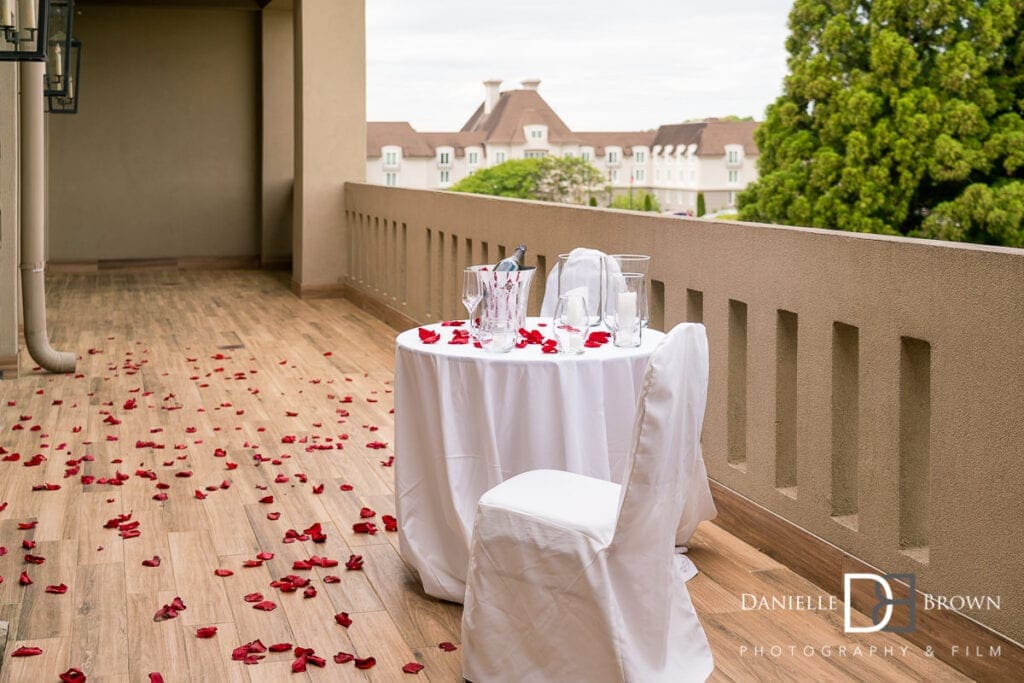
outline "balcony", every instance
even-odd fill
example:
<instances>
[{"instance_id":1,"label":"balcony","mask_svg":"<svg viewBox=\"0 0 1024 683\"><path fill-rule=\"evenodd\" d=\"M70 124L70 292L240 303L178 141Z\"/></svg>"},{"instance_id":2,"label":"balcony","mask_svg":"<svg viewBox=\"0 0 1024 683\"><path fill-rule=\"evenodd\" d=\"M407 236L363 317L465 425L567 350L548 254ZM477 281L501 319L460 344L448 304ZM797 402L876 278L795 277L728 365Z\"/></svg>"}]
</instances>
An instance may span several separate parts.
<instances>
[{"instance_id":1,"label":"balcony","mask_svg":"<svg viewBox=\"0 0 1024 683\"><path fill-rule=\"evenodd\" d=\"M683 320L705 323L711 350L711 384L703 437L704 455L720 512L717 525L830 594L842 596L842 573L865 571L914 574L918 590L935 595L1001 595L1000 610L924 611L928 623L905 637L922 647L945 638L978 638L1017 658L1022 652L1007 643L1023 639L1020 614L1010 604L1020 592L1015 570L1024 560L1024 547L1017 539L1024 522L1016 444L1024 435L1014 411L1023 403L1024 339L1017 331L1024 305L1001 284L1024 277L1024 254L1016 250L775 226L696 221L529 202L348 184L345 189L347 274L341 291L349 298L399 328L460 316L459 274L465 265L497 261L513 243L528 243L541 282L558 255L581 243L612 253L656 253L652 266L652 325L663 330ZM994 670L971 669L980 663L949 654L944 659L975 677L984 678Z\"/></svg>"},{"instance_id":2,"label":"balcony","mask_svg":"<svg viewBox=\"0 0 1024 683\"><path fill-rule=\"evenodd\" d=\"M77 23L86 41L91 84L79 115L47 121L50 339L80 356L76 376L36 372L18 337L17 159L0 154L0 437L5 488L0 506L0 622L7 622L6 656L22 645L39 646L42 656L0 659L0 682L51 680L73 665L95 680L142 680L157 670L168 680L291 680L292 655L274 652L250 666L231 659L231 650L254 639L313 648L329 661L308 678L400 680L402 665L419 660L428 679L461 681L460 651L444 652L438 643L460 644L460 607L426 597L399 555L395 533L352 534L362 506L393 515L393 451L367 443L393 444L394 329L461 316L459 270L467 264L495 261L523 241L542 281L559 254L577 245L652 254L652 326L664 329L686 319L707 325L713 366L703 445L720 517L700 527L690 552L701 573L688 586L716 658L715 680L1008 680L1024 669L1023 488L1019 451L1024 439L1024 304L1014 285L1024 280L1024 251L659 216L377 186L358 182L366 171L364 17L361 0L160 2L125 1L116 8L86 1ZM918 591L960 599L956 610L931 610L923 593L914 597L918 619L913 633L845 634L839 609L751 610L745 596L800 596L815 604L843 598L844 572L913 573ZM312 568L315 598L269 586L313 553L342 561L361 554L363 569ZM18 149L16 72L0 65L0 149ZM283 542L287 529L303 530L320 521L328 535L324 546ZM329 660L339 650L377 659L366 672ZM177 618L155 623L153 614L179 595L188 607ZM104 524L127 513L141 535L126 539ZM865 625L875 600L854 591L855 623ZM998 596L1000 609L964 606L966 596ZM272 611L253 610L244 597L257 592L276 604ZM24 540L44 564L24 563ZM215 638L197 639L196 628L216 625ZM333 620L343 610L354 620L347 630ZM246 568L261 550L275 557ZM124 79L126 63L144 75Z\"/></svg>"},{"instance_id":3,"label":"balcony","mask_svg":"<svg viewBox=\"0 0 1024 683\"><path fill-rule=\"evenodd\" d=\"M231 649L255 639L312 647L328 659L327 670L310 672L324 681L362 673L329 660L340 650L378 661L370 674L381 680L399 680L402 664L420 660L431 680L460 681L459 652L443 652L438 643L460 644L460 606L426 597L398 554L396 534L356 535L349 530L365 505L380 515L393 514L393 468L384 466L391 451L366 448L371 441L392 443L393 328L344 299L295 299L283 273L251 270L225 271L183 270L164 264L49 276L54 343L81 346L80 377L28 372L17 381L0 382L0 402L15 401L17 413L31 416L24 430L0 432L3 444L13 452L34 453L41 440L30 426L41 423L55 449L42 469L3 462L10 508L19 511L1 526L9 547L23 536L34 538L45 565L24 565L18 551L0 558L9 646L37 645L45 651L41 658L5 659L0 681L53 680L70 665L89 671L89 676L143 680L148 672L161 672L166 680L290 680L291 654L271 654L251 667L230 659ZM897 679L910 674L935 681L960 679L954 670L893 634L843 635L839 613L744 611L742 594L811 596L828 601L828 592L756 548L784 527L775 524L730 534L729 527L752 523L745 509L720 498L721 518L699 528L690 553L702 573L687 584L716 656L715 681L779 678L848 680ZM372 244L401 246L402 226L378 223L367 217L350 241L364 245L351 261L368 263L355 277L368 302L395 311L433 270L410 255L411 268L394 268ZM320 593L314 599L269 588L270 582L288 573L311 553L343 561L356 553L364 558L362 570L317 569L307 574ZM302 529L322 521L327 543L281 543L285 529ZM124 540L103 524L123 512L139 523L140 537ZM31 594L15 580L25 566L38 586L65 583L67 595ZM154 623L153 614L179 595L188 608L175 620ZM114 478L118 469L131 475L122 485L80 484L80 474ZM832 558L819 547L798 568L835 569ZM278 605L273 612L257 612L242 597L257 591ZM445 287L418 300L439 314L449 298ZM859 647L902 654L839 658L839 649ZM64 459L93 455L77 475L63 478ZM370 201L381 189L357 186L346 193L349 202ZM812 646L815 656L772 655L772 647ZM441 209L440 194L414 193L401 199L425 201L429 211ZM196 639L196 627L212 625L220 630L211 640ZM258 567L242 567L261 550L275 555ZM63 484L58 491L28 492L43 480ZM354 622L343 631L332 616L344 609ZM344 450L315 450L344 434ZM15 532L15 522L39 520L33 531ZM104 411L117 415L121 424L104 423ZM155 555L163 560L157 568L141 566ZM215 577L214 568L233 570L233 576ZM485 207L489 200L470 199L469 207ZM338 584L323 583L329 574L341 575ZM411 240L417 219L403 231ZM156 482L135 471L155 471Z\"/></svg>"}]
</instances>

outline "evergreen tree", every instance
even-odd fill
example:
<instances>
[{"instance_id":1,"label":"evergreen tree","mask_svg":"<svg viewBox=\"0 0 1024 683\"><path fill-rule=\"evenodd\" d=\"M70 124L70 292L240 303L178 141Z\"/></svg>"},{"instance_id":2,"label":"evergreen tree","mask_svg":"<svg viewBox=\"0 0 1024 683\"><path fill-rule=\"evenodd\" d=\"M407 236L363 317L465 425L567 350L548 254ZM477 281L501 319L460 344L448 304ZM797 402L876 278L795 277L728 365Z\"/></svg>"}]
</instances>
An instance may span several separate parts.
<instances>
[{"instance_id":1,"label":"evergreen tree","mask_svg":"<svg viewBox=\"0 0 1024 683\"><path fill-rule=\"evenodd\" d=\"M696 215L697 217L701 217L705 215L706 211L706 207L705 198L703 192L698 192L697 196Z\"/></svg>"},{"instance_id":2,"label":"evergreen tree","mask_svg":"<svg viewBox=\"0 0 1024 683\"><path fill-rule=\"evenodd\" d=\"M787 41L790 73L785 80L783 95L767 109L766 121L757 132L760 178L740 195L740 218L747 220L1024 246L1024 45L1024 0L796 0L789 19L791 33Z\"/></svg>"}]
</instances>

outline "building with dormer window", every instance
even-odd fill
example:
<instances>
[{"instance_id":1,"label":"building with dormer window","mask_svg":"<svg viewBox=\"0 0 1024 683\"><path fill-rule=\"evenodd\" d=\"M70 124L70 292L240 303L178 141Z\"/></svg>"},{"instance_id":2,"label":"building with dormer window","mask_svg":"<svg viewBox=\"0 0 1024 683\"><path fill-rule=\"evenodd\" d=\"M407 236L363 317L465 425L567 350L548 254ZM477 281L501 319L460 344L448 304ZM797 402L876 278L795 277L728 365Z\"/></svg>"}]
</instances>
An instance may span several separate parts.
<instances>
[{"instance_id":1,"label":"building with dormer window","mask_svg":"<svg viewBox=\"0 0 1024 683\"><path fill-rule=\"evenodd\" d=\"M758 122L710 119L697 122L664 125L648 131L605 132L573 132L538 93L539 80L522 80L520 89L500 91L501 80L485 80L484 100L459 132L418 132L407 122L368 122L367 178L369 182L419 189L445 189L477 170L513 159L538 158L550 155L581 157L603 172L610 195L642 190L654 193L665 212L696 212L698 194L704 194L706 210L712 212L735 207L738 193L757 177L757 148L753 138Z\"/></svg>"}]
</instances>

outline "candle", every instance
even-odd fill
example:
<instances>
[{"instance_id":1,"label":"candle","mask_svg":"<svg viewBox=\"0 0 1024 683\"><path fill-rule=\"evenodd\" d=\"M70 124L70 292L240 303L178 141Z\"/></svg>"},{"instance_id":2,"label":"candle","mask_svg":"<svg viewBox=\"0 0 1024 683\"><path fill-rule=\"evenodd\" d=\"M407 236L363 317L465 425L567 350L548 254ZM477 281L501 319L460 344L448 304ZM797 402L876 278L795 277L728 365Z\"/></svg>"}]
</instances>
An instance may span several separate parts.
<instances>
[{"instance_id":1,"label":"candle","mask_svg":"<svg viewBox=\"0 0 1024 683\"><path fill-rule=\"evenodd\" d=\"M637 316L637 296L636 292L627 292L619 292L617 296L616 309L620 328L632 328L635 324Z\"/></svg>"},{"instance_id":2,"label":"candle","mask_svg":"<svg viewBox=\"0 0 1024 683\"><path fill-rule=\"evenodd\" d=\"M37 9L36 0L19 0L20 20L20 28L23 30L36 30L38 26L37 16Z\"/></svg>"},{"instance_id":3,"label":"candle","mask_svg":"<svg viewBox=\"0 0 1024 683\"><path fill-rule=\"evenodd\" d=\"M14 0L0 0L0 26L7 27L13 27L15 23Z\"/></svg>"},{"instance_id":4,"label":"candle","mask_svg":"<svg viewBox=\"0 0 1024 683\"><path fill-rule=\"evenodd\" d=\"M63 71L63 66L62 51L59 43L51 43L51 49L49 59L49 74L50 78L57 82L62 81Z\"/></svg>"},{"instance_id":5,"label":"candle","mask_svg":"<svg viewBox=\"0 0 1024 683\"><path fill-rule=\"evenodd\" d=\"M586 326L587 320L585 301L582 297L576 296L568 297L566 313L566 323L572 327L581 328Z\"/></svg>"}]
</instances>

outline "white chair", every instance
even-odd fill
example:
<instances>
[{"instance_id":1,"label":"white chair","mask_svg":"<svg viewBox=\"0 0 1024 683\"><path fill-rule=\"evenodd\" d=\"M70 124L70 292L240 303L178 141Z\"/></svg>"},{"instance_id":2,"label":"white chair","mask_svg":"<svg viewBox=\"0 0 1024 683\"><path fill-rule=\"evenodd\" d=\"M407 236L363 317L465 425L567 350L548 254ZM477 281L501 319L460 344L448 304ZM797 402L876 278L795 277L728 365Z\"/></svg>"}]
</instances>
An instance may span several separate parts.
<instances>
[{"instance_id":1,"label":"white chair","mask_svg":"<svg viewBox=\"0 0 1024 683\"><path fill-rule=\"evenodd\" d=\"M707 640L689 597L674 545L680 518L685 520L693 499L713 507L699 443L707 393L708 355L705 328L698 324L678 324L651 355L637 407L630 460L624 486L563 471L535 470L512 477L485 493L479 501L473 533L462 624L463 676L475 683L545 681L597 683L607 681L663 682L703 681L715 668ZM702 516L706 509L688 513Z\"/></svg>"},{"instance_id":2,"label":"white chair","mask_svg":"<svg viewBox=\"0 0 1024 683\"><path fill-rule=\"evenodd\" d=\"M578 247L572 250L566 267L567 273L575 285L586 285L591 291L602 292L604 285L603 281L606 255L602 251L588 248ZM556 306L558 302L558 283L560 275L560 266L556 263L549 273L545 285L545 290L540 313L541 317L550 317L554 315ZM594 316L600 310L601 302L595 296L593 301L588 299L588 308Z\"/></svg>"}]
</instances>

